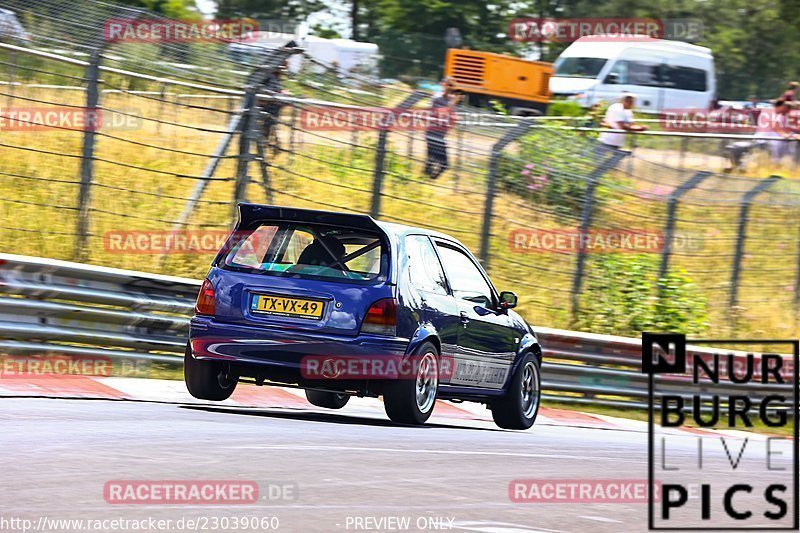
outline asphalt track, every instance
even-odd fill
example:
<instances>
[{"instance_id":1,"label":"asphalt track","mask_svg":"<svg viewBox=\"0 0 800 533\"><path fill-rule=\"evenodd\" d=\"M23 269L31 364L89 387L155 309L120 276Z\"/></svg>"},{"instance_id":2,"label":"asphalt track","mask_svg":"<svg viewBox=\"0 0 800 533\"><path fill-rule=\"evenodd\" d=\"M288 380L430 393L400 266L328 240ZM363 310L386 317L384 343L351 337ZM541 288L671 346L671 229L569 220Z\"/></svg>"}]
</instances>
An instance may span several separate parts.
<instances>
[{"instance_id":1,"label":"asphalt track","mask_svg":"<svg viewBox=\"0 0 800 533\"><path fill-rule=\"evenodd\" d=\"M647 503L535 503L511 501L508 484L519 478L562 480L647 480L647 436L645 424L545 408L533 430L522 432L500 430L491 423L483 407L440 403L428 426L410 427L389 423L376 399L356 399L341 411L318 410L305 403L297 390L243 387L233 399L217 405L190 399L179 382L110 378L101 383L63 380L35 385L0 381L3 467L0 485L0 530L23 531L22 522L10 523L9 519L26 519L29 531L276 531L269 526L212 528L213 520L277 517L279 531L315 532L368 531L567 532L629 532L646 530ZM265 494L277 487L292 491L279 497L264 494L257 503L241 505L221 504L108 503L103 488L113 480L254 480ZM670 441L670 461L690 466L695 460L696 434L676 431ZM728 477L724 453L708 444L704 476L722 484ZM762 458L748 449L741 466L755 481L764 476ZM131 520L172 520L168 527L116 523L107 522L117 518ZM96 524L52 522L67 519L107 521ZM737 454L742 440L730 432L727 436ZM194 529L187 527L188 519L197 519ZM684 524L703 525L691 519Z\"/></svg>"}]
</instances>

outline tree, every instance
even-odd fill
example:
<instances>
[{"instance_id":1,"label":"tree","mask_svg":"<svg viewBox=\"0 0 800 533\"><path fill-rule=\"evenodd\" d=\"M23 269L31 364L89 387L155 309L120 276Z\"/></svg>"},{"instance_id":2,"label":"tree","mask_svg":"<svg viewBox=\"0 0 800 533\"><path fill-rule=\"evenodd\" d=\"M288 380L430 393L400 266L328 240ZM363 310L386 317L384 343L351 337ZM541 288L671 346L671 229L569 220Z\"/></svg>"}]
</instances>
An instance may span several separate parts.
<instances>
[{"instance_id":1,"label":"tree","mask_svg":"<svg viewBox=\"0 0 800 533\"><path fill-rule=\"evenodd\" d=\"M298 22L303 20L310 14L325 9L327 5L321 0L219 0L216 18L223 19L245 17L276 20L287 22Z\"/></svg>"},{"instance_id":2,"label":"tree","mask_svg":"<svg viewBox=\"0 0 800 533\"><path fill-rule=\"evenodd\" d=\"M200 17L196 4L194 0L121 0L121 3L127 5L135 7L141 7L169 18L185 20L188 19L196 19Z\"/></svg>"}]
</instances>

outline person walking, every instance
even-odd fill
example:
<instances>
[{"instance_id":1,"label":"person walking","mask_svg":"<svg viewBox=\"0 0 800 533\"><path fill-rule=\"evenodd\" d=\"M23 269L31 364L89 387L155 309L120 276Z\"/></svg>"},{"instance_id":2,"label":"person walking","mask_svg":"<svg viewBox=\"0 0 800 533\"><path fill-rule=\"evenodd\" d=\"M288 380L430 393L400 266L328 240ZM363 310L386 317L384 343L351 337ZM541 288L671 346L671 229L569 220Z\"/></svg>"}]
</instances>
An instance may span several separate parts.
<instances>
[{"instance_id":1,"label":"person walking","mask_svg":"<svg viewBox=\"0 0 800 533\"><path fill-rule=\"evenodd\" d=\"M431 108L434 119L432 124L428 126L425 136L427 147L427 157L423 173L432 179L438 178L449 166L445 137L451 125L455 107L462 100L462 95L456 92L453 80L449 77L443 79L441 83L443 91L440 95L433 98L431 104Z\"/></svg>"}]
</instances>

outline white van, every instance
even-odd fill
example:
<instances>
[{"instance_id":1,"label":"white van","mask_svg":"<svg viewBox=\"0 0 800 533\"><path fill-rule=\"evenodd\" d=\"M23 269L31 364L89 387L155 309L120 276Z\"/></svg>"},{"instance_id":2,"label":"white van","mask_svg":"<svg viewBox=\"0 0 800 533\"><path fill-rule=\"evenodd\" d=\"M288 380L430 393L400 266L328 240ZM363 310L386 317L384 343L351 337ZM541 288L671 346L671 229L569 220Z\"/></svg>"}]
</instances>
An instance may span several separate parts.
<instances>
[{"instance_id":1,"label":"white van","mask_svg":"<svg viewBox=\"0 0 800 533\"><path fill-rule=\"evenodd\" d=\"M322 63L329 66L337 65L341 73L369 73L373 75L377 72L379 55L378 46L373 43L358 42L347 39L328 39L312 36L299 36L290 34L259 31L254 33L252 37L243 43L233 43L229 45L229 51L235 60L245 62L270 50L283 46L291 41L306 49L309 56ZM290 59L288 67L291 72L296 72L301 68L302 60L300 56L294 56Z\"/></svg>"},{"instance_id":2,"label":"white van","mask_svg":"<svg viewBox=\"0 0 800 533\"><path fill-rule=\"evenodd\" d=\"M583 107L589 107L599 101L613 102L618 100L623 93L630 92L637 95L636 109L646 112L660 112L665 109L708 109L716 94L716 85L713 56L710 49L688 43L647 38L643 37L627 41L599 41L597 36L582 38L574 42L559 56L554 65L554 73L550 81L550 89L554 99L565 98L579 102Z\"/></svg>"},{"instance_id":3,"label":"white van","mask_svg":"<svg viewBox=\"0 0 800 533\"><path fill-rule=\"evenodd\" d=\"M301 43L307 50L309 54L317 60L327 65L337 64L341 72L349 73L369 73L373 75L377 72L379 52L378 47L375 43L359 42L348 39L327 39L308 35Z\"/></svg>"}]
</instances>

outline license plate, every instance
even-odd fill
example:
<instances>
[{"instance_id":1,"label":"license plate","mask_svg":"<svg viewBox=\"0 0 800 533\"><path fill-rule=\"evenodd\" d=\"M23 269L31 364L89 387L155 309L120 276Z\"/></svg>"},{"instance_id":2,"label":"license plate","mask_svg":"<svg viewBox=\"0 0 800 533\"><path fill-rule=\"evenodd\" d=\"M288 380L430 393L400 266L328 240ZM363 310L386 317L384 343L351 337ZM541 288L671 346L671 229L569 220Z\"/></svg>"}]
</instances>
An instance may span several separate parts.
<instances>
[{"instance_id":1,"label":"license plate","mask_svg":"<svg viewBox=\"0 0 800 533\"><path fill-rule=\"evenodd\" d=\"M258 313L262 313L283 316L291 316L312 319L321 319L323 310L323 302L318 300L265 295L255 295L251 304L251 311Z\"/></svg>"}]
</instances>

